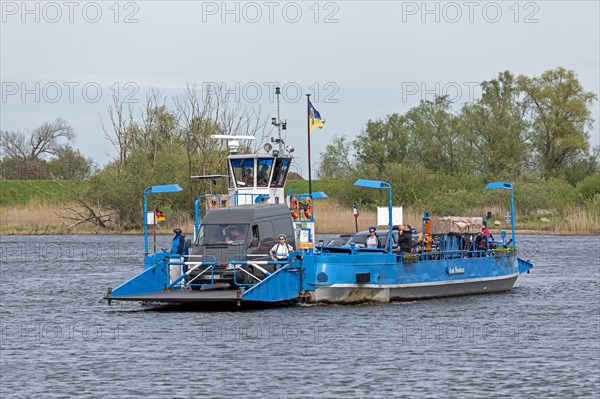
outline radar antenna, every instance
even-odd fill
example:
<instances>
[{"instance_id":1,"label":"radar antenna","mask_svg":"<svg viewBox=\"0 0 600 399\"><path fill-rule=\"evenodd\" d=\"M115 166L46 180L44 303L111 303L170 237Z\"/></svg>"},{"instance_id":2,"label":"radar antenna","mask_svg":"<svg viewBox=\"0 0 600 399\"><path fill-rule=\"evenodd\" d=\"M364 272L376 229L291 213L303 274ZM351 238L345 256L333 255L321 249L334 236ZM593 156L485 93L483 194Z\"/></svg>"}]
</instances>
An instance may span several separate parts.
<instances>
[{"instance_id":1,"label":"radar antenna","mask_svg":"<svg viewBox=\"0 0 600 399\"><path fill-rule=\"evenodd\" d=\"M218 139L222 139L227 140L227 144L228 148L230 154L235 154L238 152L240 145L240 140L255 140L254 136L231 135L222 135L216 134L211 136L211 138Z\"/></svg>"}]
</instances>

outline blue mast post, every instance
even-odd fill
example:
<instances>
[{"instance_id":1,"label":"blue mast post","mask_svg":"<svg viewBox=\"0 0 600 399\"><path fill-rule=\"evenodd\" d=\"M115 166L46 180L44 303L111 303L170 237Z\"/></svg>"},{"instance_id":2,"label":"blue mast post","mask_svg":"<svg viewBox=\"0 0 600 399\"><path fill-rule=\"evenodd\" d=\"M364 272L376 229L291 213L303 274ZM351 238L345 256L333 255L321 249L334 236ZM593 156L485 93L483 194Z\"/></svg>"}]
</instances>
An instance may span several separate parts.
<instances>
[{"instance_id":1,"label":"blue mast post","mask_svg":"<svg viewBox=\"0 0 600 399\"><path fill-rule=\"evenodd\" d=\"M515 224L515 218L514 211L515 213L514 204L514 188L511 183L510 191L511 193L511 221L512 235L513 247L516 247L516 243Z\"/></svg>"},{"instance_id":2,"label":"blue mast post","mask_svg":"<svg viewBox=\"0 0 600 399\"><path fill-rule=\"evenodd\" d=\"M143 206L144 220L144 233L145 255L148 255L148 233L147 202L147 198L148 190L152 190L152 187L149 187L144 190L143 196L144 202Z\"/></svg>"},{"instance_id":3,"label":"blue mast post","mask_svg":"<svg viewBox=\"0 0 600 399\"><path fill-rule=\"evenodd\" d=\"M489 231L489 224L488 222L490 213L488 212L486 215L485 220L485 224L486 234L485 238L486 242L486 252L489 252L489 237L491 237L491 235Z\"/></svg>"},{"instance_id":4,"label":"blue mast post","mask_svg":"<svg viewBox=\"0 0 600 399\"><path fill-rule=\"evenodd\" d=\"M392 189L391 184L381 181L359 179L353 184L356 186L371 188L382 189L389 189L388 219L389 229L389 234L388 232L389 240L389 252L392 253L393 238L392 235L392 223L393 225L392 216Z\"/></svg>"},{"instance_id":5,"label":"blue mast post","mask_svg":"<svg viewBox=\"0 0 600 399\"><path fill-rule=\"evenodd\" d=\"M423 259L423 256L425 244L425 236L424 232L425 220L426 215L427 217L427 212L425 212L422 219L421 234L421 250L419 251L421 256L419 260ZM411 234L412 236L412 231Z\"/></svg>"},{"instance_id":6,"label":"blue mast post","mask_svg":"<svg viewBox=\"0 0 600 399\"><path fill-rule=\"evenodd\" d=\"M200 208L200 200L198 197L195 201L194 206L195 213L194 232L194 241L196 240L199 229L199 222L200 214L199 216L200 211L199 206Z\"/></svg>"},{"instance_id":7,"label":"blue mast post","mask_svg":"<svg viewBox=\"0 0 600 399\"><path fill-rule=\"evenodd\" d=\"M389 240L389 252L392 253L393 241L393 234L392 227L393 229L392 212L393 205L392 202L392 189L390 184L386 183L389 189L389 194L388 215L388 220L389 234L388 232Z\"/></svg>"},{"instance_id":8,"label":"blue mast post","mask_svg":"<svg viewBox=\"0 0 600 399\"><path fill-rule=\"evenodd\" d=\"M148 231L147 208L147 195L152 194L179 192L183 190L178 184L172 184L168 185L164 185L147 187L144 191L144 233L145 255L149 254L148 253Z\"/></svg>"},{"instance_id":9,"label":"blue mast post","mask_svg":"<svg viewBox=\"0 0 600 399\"><path fill-rule=\"evenodd\" d=\"M511 221L512 239L513 247L516 247L515 221L514 193L514 188L511 182L491 182L486 185L485 189L506 189L510 190L511 196Z\"/></svg>"}]
</instances>

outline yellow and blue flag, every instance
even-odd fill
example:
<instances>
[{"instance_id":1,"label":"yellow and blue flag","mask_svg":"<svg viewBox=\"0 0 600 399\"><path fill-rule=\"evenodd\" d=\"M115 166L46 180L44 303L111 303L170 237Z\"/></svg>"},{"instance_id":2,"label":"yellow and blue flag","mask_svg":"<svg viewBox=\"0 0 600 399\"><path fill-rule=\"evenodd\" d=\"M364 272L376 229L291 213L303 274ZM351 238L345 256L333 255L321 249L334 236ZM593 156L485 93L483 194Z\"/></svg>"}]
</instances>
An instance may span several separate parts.
<instances>
[{"instance_id":1,"label":"yellow and blue flag","mask_svg":"<svg viewBox=\"0 0 600 399\"><path fill-rule=\"evenodd\" d=\"M317 127L321 129L324 125L324 120L322 120L319 112L317 111L309 100L308 105L309 131L310 133Z\"/></svg>"}]
</instances>

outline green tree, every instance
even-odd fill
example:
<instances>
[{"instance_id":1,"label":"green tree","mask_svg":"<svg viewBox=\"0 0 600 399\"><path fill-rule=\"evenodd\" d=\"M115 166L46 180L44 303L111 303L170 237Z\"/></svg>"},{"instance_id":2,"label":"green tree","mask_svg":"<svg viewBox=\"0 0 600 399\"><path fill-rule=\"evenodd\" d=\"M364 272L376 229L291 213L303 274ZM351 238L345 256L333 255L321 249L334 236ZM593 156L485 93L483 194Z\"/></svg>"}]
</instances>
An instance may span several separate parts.
<instances>
[{"instance_id":1,"label":"green tree","mask_svg":"<svg viewBox=\"0 0 600 399\"><path fill-rule=\"evenodd\" d=\"M592 175L579 182L576 187L576 190L578 194L583 201L590 201L596 196L600 196L600 173L596 173Z\"/></svg>"},{"instance_id":2,"label":"green tree","mask_svg":"<svg viewBox=\"0 0 600 399\"><path fill-rule=\"evenodd\" d=\"M420 105L409 110L405 115L412 150L411 157L417 164L430 170L451 173L471 169L466 163L467 159L465 153L466 144L464 138L459 129L458 119L451 111L451 102L447 96L440 96L431 101L421 101Z\"/></svg>"},{"instance_id":3,"label":"green tree","mask_svg":"<svg viewBox=\"0 0 600 399\"><path fill-rule=\"evenodd\" d=\"M489 179L497 179L514 178L520 175L526 163L528 132L527 122L524 118L525 106L519 99L520 93L517 86L515 77L508 71L497 74L497 79L481 82L482 98L475 102L463 106L460 116L460 123L467 141L467 147L470 151L468 158L480 173Z\"/></svg>"},{"instance_id":4,"label":"green tree","mask_svg":"<svg viewBox=\"0 0 600 399\"><path fill-rule=\"evenodd\" d=\"M575 186L581 181L599 172L600 170L600 146L597 145L592 148L589 154L583 154L570 164L565 170L565 178L571 185Z\"/></svg>"},{"instance_id":5,"label":"green tree","mask_svg":"<svg viewBox=\"0 0 600 399\"><path fill-rule=\"evenodd\" d=\"M573 71L561 67L556 69L544 72L541 76L532 78L521 76L517 79L519 86L525 95L525 103L528 107L532 124L531 141L539 170L544 178L559 177L564 176L565 168L583 154L587 153L589 136L588 129L591 129L593 121L590 108L597 97L594 93L585 91Z\"/></svg>"},{"instance_id":6,"label":"green tree","mask_svg":"<svg viewBox=\"0 0 600 399\"><path fill-rule=\"evenodd\" d=\"M384 171L386 163L394 162L401 163L409 156L409 147L410 139L409 132L406 125L406 119L403 115L395 114L386 116L385 120L369 120L365 129L357 138L354 142L356 150L356 156L359 164L363 164L374 165L380 173Z\"/></svg>"},{"instance_id":7,"label":"green tree","mask_svg":"<svg viewBox=\"0 0 600 399\"><path fill-rule=\"evenodd\" d=\"M347 176L349 172L353 172L352 147L346 136L334 136L332 139L332 144L327 145L325 152L320 154L319 177L327 179L338 179Z\"/></svg>"},{"instance_id":8,"label":"green tree","mask_svg":"<svg viewBox=\"0 0 600 399\"><path fill-rule=\"evenodd\" d=\"M85 158L81 152L75 149L68 144L57 146L55 153L56 157L48 162L48 172L56 179L83 179L89 177L92 171L93 161L91 158Z\"/></svg>"}]
</instances>

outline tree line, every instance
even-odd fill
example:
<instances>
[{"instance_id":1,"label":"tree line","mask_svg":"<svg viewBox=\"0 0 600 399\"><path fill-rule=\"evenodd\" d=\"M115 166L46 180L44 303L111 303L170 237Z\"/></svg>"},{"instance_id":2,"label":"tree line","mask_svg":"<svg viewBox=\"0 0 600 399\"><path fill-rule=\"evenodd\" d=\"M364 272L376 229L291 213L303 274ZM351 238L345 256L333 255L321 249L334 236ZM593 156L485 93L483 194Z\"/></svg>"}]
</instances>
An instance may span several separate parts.
<instances>
[{"instance_id":1,"label":"tree line","mask_svg":"<svg viewBox=\"0 0 600 399\"><path fill-rule=\"evenodd\" d=\"M516 181L519 208L525 212L537 209L561 209L577 203L591 207L600 215L600 148L590 146L590 131L593 123L591 110L598 97L583 88L574 72L559 67L535 77L517 76L508 71L500 72L496 78L481 83L482 98L462 105L457 111L447 96L438 96L431 100L424 100L403 114L394 113L381 119L369 120L360 134L353 141L346 136L335 136L321 155L320 178L330 181L330 193L347 205L356 202L369 205L382 204L378 194L355 188L348 190L355 178L383 179L393 184L395 203L444 214L458 213L496 202L497 193L482 193L483 184L490 181Z\"/></svg>"},{"instance_id":2,"label":"tree line","mask_svg":"<svg viewBox=\"0 0 600 399\"><path fill-rule=\"evenodd\" d=\"M502 72L494 79L481 83L482 95L480 99L463 105L457 112L452 110L453 105L447 96L439 96L432 100L422 101L404 114L394 113L382 119L368 121L364 130L353 141L344 136L335 138L321 155L320 176L327 178L338 178L354 171L373 166L379 172L383 172L393 163L409 165L447 174L471 174L491 180L516 179L521 177L564 178L573 184L598 171L598 147L590 148L589 133L593 123L591 108L597 97L594 93L585 91L574 72L563 68L543 72L539 77L515 76L508 71Z\"/></svg>"}]
</instances>

